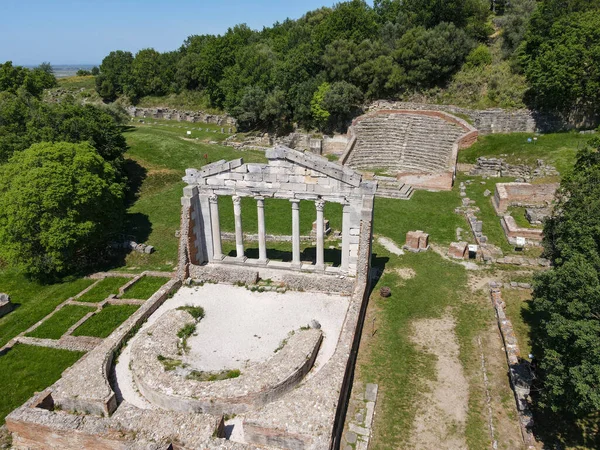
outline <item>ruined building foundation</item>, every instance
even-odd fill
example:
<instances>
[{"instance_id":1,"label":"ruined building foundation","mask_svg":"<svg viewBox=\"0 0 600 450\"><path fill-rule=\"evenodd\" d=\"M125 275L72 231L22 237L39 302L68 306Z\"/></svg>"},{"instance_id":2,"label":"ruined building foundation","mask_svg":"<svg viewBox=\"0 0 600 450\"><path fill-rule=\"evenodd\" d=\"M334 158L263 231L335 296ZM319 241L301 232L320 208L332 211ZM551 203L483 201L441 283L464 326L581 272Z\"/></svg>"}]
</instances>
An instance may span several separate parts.
<instances>
[{"instance_id":1,"label":"ruined building foundation","mask_svg":"<svg viewBox=\"0 0 600 450\"><path fill-rule=\"evenodd\" d=\"M65 372L60 380L7 416L6 421L15 449L252 449L259 448L309 450L338 448L369 289L373 204L376 182L365 181L354 170L331 163L323 158L281 147L267 151L268 164L245 164L242 160L222 161L197 169L186 170L182 208L178 273L106 339ZM314 303L315 321L291 330L278 349L262 350L263 360L241 364L239 376L206 382L191 356L204 345L220 346L222 337L210 335L200 319L196 326L203 339L190 338L187 351L176 333L195 320L190 313L177 307L189 300L193 305L209 304L205 326L209 327L208 314L222 314L223 327L218 322L215 329L236 327L236 323L225 323L237 291L252 300L273 301L285 316L295 318L295 313L286 313L286 305L301 301ZM288 263L267 260L263 205L267 198L289 199L293 225L293 260ZM343 204L341 267L326 266L323 255L323 208L326 201ZM301 199L315 202L317 254L313 265L300 261L298 206ZM255 198L259 225L259 256L255 260L244 255L243 213L239 199L245 196ZM217 196L231 196L235 219L236 256L223 256L219 215L216 200ZM302 301L295 293L255 293L258 279L270 279L281 290L304 292ZM267 333L273 326L250 311L245 319L254 326L262 325ZM320 304L337 304L332 320L320 315ZM217 283L198 288L197 295L193 284ZM189 285L176 292L184 281Z\"/></svg>"}]
</instances>

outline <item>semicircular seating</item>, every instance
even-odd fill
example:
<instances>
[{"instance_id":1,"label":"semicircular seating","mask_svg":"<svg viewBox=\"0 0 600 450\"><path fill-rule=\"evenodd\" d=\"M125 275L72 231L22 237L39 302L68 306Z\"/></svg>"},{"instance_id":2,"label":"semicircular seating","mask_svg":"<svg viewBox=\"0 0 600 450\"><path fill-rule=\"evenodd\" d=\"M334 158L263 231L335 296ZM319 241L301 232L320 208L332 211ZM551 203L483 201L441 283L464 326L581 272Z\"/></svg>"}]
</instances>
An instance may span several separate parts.
<instances>
[{"instance_id":1,"label":"semicircular seating","mask_svg":"<svg viewBox=\"0 0 600 450\"><path fill-rule=\"evenodd\" d=\"M384 169L390 172L436 173L447 171L453 154L453 146L465 132L464 128L440 118L426 115L403 113L389 113L372 115L363 117L354 124L354 131L356 142L354 148L349 156L347 163L350 167L357 169Z\"/></svg>"}]
</instances>

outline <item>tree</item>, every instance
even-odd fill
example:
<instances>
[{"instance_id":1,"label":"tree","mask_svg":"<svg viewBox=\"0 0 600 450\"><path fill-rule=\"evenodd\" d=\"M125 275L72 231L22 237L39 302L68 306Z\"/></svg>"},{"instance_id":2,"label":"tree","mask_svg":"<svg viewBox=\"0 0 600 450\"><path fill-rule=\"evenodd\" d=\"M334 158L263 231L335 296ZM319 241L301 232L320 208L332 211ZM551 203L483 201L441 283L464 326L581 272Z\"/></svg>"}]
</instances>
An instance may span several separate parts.
<instances>
[{"instance_id":1,"label":"tree","mask_svg":"<svg viewBox=\"0 0 600 450\"><path fill-rule=\"evenodd\" d=\"M415 88L428 88L445 83L453 73L458 70L473 47L473 42L469 39L464 31L452 24L442 23L431 29L419 27L410 30L399 40L394 56L396 61L405 71L405 83Z\"/></svg>"},{"instance_id":2,"label":"tree","mask_svg":"<svg viewBox=\"0 0 600 450\"><path fill-rule=\"evenodd\" d=\"M554 23L541 43L538 36L532 36L529 31L522 62L525 74L531 86L532 103L535 108L566 114L575 113L582 117L593 117L600 112L600 67L598 63L600 56L600 9L569 14Z\"/></svg>"},{"instance_id":3,"label":"tree","mask_svg":"<svg viewBox=\"0 0 600 450\"><path fill-rule=\"evenodd\" d=\"M590 141L591 146L580 152L573 172L565 178L558 193L553 215L546 223L544 229L544 246L546 254L553 261L554 269L537 275L534 287L533 311L540 319L540 324L534 336L542 383L540 406L559 412L582 416L600 410L600 335L600 138Z\"/></svg>"},{"instance_id":4,"label":"tree","mask_svg":"<svg viewBox=\"0 0 600 450\"><path fill-rule=\"evenodd\" d=\"M311 102L311 112L312 118L315 124L321 129L325 127L328 121L330 116L330 112L325 108L324 103L325 96L331 87L329 83L322 83L314 93Z\"/></svg>"},{"instance_id":5,"label":"tree","mask_svg":"<svg viewBox=\"0 0 600 450\"><path fill-rule=\"evenodd\" d=\"M341 81L332 84L325 92L321 103L324 110L329 113L329 125L331 129L342 130L346 128L351 118L357 114L363 100L363 94L358 87L345 81Z\"/></svg>"},{"instance_id":6,"label":"tree","mask_svg":"<svg viewBox=\"0 0 600 450\"><path fill-rule=\"evenodd\" d=\"M0 167L0 256L9 263L20 268L34 278L52 279L92 264L98 251L105 247L108 234L119 227L124 210L123 184L118 183L115 169L109 164L87 143L76 144L64 143L40 143L14 155L8 162Z\"/></svg>"},{"instance_id":7,"label":"tree","mask_svg":"<svg viewBox=\"0 0 600 450\"><path fill-rule=\"evenodd\" d=\"M131 52L118 50L112 52L104 58L100 67L100 73L95 79L97 93L105 100L114 100L117 96L128 92L131 88L131 71L134 57Z\"/></svg>"}]
</instances>

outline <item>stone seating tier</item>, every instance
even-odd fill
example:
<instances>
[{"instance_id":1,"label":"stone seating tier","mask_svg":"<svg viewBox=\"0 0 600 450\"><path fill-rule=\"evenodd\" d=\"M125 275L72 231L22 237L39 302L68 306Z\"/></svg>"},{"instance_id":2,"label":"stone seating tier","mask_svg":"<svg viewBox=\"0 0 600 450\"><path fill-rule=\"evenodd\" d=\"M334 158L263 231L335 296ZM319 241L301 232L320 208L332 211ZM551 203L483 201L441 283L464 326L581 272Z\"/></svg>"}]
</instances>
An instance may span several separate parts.
<instances>
[{"instance_id":1,"label":"stone seating tier","mask_svg":"<svg viewBox=\"0 0 600 450\"><path fill-rule=\"evenodd\" d=\"M459 137L464 134L464 130L458 126L434 117L406 114L391 114L371 117L358 122L354 128L357 138L354 150L348 161L349 166L359 169L363 169L383 167L402 172L417 172L434 173L447 171L453 152L453 147Z\"/></svg>"}]
</instances>

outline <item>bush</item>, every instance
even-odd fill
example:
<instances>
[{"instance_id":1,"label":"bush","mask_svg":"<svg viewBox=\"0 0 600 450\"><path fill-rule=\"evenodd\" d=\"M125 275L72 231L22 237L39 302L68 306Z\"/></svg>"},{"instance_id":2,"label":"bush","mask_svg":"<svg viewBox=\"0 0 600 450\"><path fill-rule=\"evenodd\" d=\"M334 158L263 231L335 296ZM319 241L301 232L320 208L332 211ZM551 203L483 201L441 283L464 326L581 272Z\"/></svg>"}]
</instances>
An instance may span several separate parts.
<instances>
[{"instance_id":1,"label":"bush","mask_svg":"<svg viewBox=\"0 0 600 450\"><path fill-rule=\"evenodd\" d=\"M25 151L16 153L6 164L0 167L0 257L36 278L53 278L90 265L96 260L97 252L106 245L107 235L119 227L124 211L124 186L117 182L116 170L101 157L89 143L73 144L61 142L35 144Z\"/></svg>"}]
</instances>

